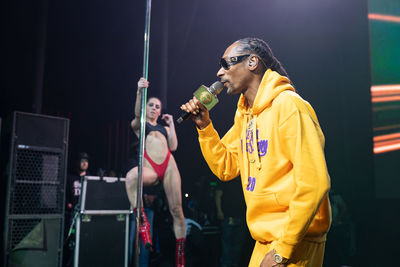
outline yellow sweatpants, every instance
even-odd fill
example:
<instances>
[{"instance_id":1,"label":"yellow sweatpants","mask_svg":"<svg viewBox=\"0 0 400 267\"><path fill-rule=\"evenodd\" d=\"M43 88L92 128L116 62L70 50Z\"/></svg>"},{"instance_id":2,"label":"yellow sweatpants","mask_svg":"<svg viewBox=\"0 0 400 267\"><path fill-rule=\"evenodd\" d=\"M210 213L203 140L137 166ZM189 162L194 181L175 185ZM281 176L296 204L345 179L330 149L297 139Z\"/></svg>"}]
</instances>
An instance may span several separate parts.
<instances>
[{"instance_id":1,"label":"yellow sweatpants","mask_svg":"<svg viewBox=\"0 0 400 267\"><path fill-rule=\"evenodd\" d=\"M323 263L324 252L325 248L325 242L319 243L305 240L297 245L287 266L290 267L321 267ZM271 248L273 243L261 243L257 241L254 248L251 259L250 260L249 267L259 267L262 261L266 254L272 250Z\"/></svg>"}]
</instances>

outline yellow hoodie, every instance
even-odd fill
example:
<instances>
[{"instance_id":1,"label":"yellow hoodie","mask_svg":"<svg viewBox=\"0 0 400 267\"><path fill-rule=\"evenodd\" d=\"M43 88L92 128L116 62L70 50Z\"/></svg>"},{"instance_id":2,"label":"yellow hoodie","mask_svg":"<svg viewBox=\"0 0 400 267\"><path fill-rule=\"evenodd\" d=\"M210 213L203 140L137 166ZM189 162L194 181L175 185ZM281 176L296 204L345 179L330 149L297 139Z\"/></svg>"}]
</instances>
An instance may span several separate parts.
<instances>
[{"instance_id":1,"label":"yellow hoodie","mask_svg":"<svg viewBox=\"0 0 400 267\"><path fill-rule=\"evenodd\" d=\"M210 168L214 174L224 181L234 179L240 172L247 209L247 222L252 237L258 242L274 242L273 247L283 257L290 258L295 246L304 239L319 242L324 242L330 225L330 207L327 194L330 188L330 181L324 156L324 137L319 125L316 115L310 104L301 98L294 90L288 79L269 69L265 73L260 85L252 108L248 107L243 95L239 98L234 124L221 140L211 124L202 130L198 129L200 146L203 154Z\"/></svg>"}]
</instances>

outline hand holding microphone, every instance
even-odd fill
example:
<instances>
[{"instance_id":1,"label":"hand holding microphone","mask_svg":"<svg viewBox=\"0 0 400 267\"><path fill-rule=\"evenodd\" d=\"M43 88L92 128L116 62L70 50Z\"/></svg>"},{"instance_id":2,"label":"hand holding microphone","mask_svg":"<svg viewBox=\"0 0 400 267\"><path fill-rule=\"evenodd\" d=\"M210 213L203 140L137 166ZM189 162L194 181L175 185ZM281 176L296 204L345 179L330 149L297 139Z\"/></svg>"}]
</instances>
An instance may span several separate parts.
<instances>
[{"instance_id":1,"label":"hand holding microphone","mask_svg":"<svg viewBox=\"0 0 400 267\"><path fill-rule=\"evenodd\" d=\"M179 123L192 117L198 128L202 129L207 126L210 122L208 111L212 109L218 102L217 94L221 92L224 86L221 82L217 81L208 88L203 85L198 89L194 93L194 97L189 101L181 106L181 108L184 112L177 121Z\"/></svg>"},{"instance_id":2,"label":"hand holding microphone","mask_svg":"<svg viewBox=\"0 0 400 267\"><path fill-rule=\"evenodd\" d=\"M191 114L187 117L189 117L193 120L199 129L202 129L206 127L210 122L209 113L206 107L194 96L193 98L186 103L181 106L181 109L187 113Z\"/></svg>"}]
</instances>

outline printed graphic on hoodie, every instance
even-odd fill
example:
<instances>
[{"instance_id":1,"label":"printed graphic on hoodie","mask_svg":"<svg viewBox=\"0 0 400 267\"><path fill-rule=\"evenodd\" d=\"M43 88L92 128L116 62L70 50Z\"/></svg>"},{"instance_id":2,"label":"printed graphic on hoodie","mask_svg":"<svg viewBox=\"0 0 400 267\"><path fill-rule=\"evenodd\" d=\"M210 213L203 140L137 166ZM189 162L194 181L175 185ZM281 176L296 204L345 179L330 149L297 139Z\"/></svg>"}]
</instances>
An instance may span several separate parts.
<instances>
[{"instance_id":1,"label":"printed graphic on hoodie","mask_svg":"<svg viewBox=\"0 0 400 267\"><path fill-rule=\"evenodd\" d=\"M248 180L248 184L246 190L249 191L253 192L255 187L256 182L256 178L254 177L249 177Z\"/></svg>"},{"instance_id":2,"label":"printed graphic on hoodie","mask_svg":"<svg viewBox=\"0 0 400 267\"><path fill-rule=\"evenodd\" d=\"M254 147L253 145L254 143L253 132L251 129L247 129L246 132L246 152L249 152L251 155L254 151ZM266 139L262 139L258 141L258 151L259 156L262 157L266 155L267 154L268 144L268 140ZM257 140L258 140L259 134L259 129L256 130ZM242 153L243 151L243 140L241 140L242 148Z\"/></svg>"},{"instance_id":3,"label":"printed graphic on hoodie","mask_svg":"<svg viewBox=\"0 0 400 267\"><path fill-rule=\"evenodd\" d=\"M258 128L256 132L258 143L258 153L260 157L262 157L266 155L268 147L268 141L267 139L263 139L259 140L259 130Z\"/></svg>"}]
</instances>

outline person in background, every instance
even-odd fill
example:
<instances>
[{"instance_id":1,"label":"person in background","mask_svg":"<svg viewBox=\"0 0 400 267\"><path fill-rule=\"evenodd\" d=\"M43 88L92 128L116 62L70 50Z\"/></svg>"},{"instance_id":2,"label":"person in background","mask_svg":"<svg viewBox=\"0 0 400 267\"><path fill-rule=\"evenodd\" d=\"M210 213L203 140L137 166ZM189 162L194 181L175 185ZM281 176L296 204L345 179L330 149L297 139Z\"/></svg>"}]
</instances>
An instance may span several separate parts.
<instances>
[{"instance_id":1,"label":"person in background","mask_svg":"<svg viewBox=\"0 0 400 267\"><path fill-rule=\"evenodd\" d=\"M354 255L356 250L355 241L355 227L350 214L349 209L344 199L341 194L332 189L329 193L332 211L332 224L329 232L327 238L326 250L324 262L324 267L350 267L352 264L352 258Z\"/></svg>"},{"instance_id":2,"label":"person in background","mask_svg":"<svg viewBox=\"0 0 400 267\"><path fill-rule=\"evenodd\" d=\"M78 163L78 167L76 172L69 175L68 174L67 186L66 197L67 209L73 211L73 210L78 203L81 192L81 181L83 176L85 176L89 175L89 157L87 153L82 151L79 155Z\"/></svg>"},{"instance_id":3,"label":"person in background","mask_svg":"<svg viewBox=\"0 0 400 267\"><path fill-rule=\"evenodd\" d=\"M65 223L65 238L64 261L64 266L73 266L73 259L75 244L75 240L74 236L75 230L73 223L75 215L78 211L79 207L78 208L81 191L81 185L83 177L89 175L89 155L85 152L80 152L78 158L75 171L67 176L66 195Z\"/></svg>"},{"instance_id":4,"label":"person in background","mask_svg":"<svg viewBox=\"0 0 400 267\"><path fill-rule=\"evenodd\" d=\"M221 223L221 248L220 267L234 267L239 266L241 254L245 237L247 232L245 224L245 211L246 209L240 182L239 178L226 182L219 182L215 194L215 201L218 221L219 219Z\"/></svg>"}]
</instances>

